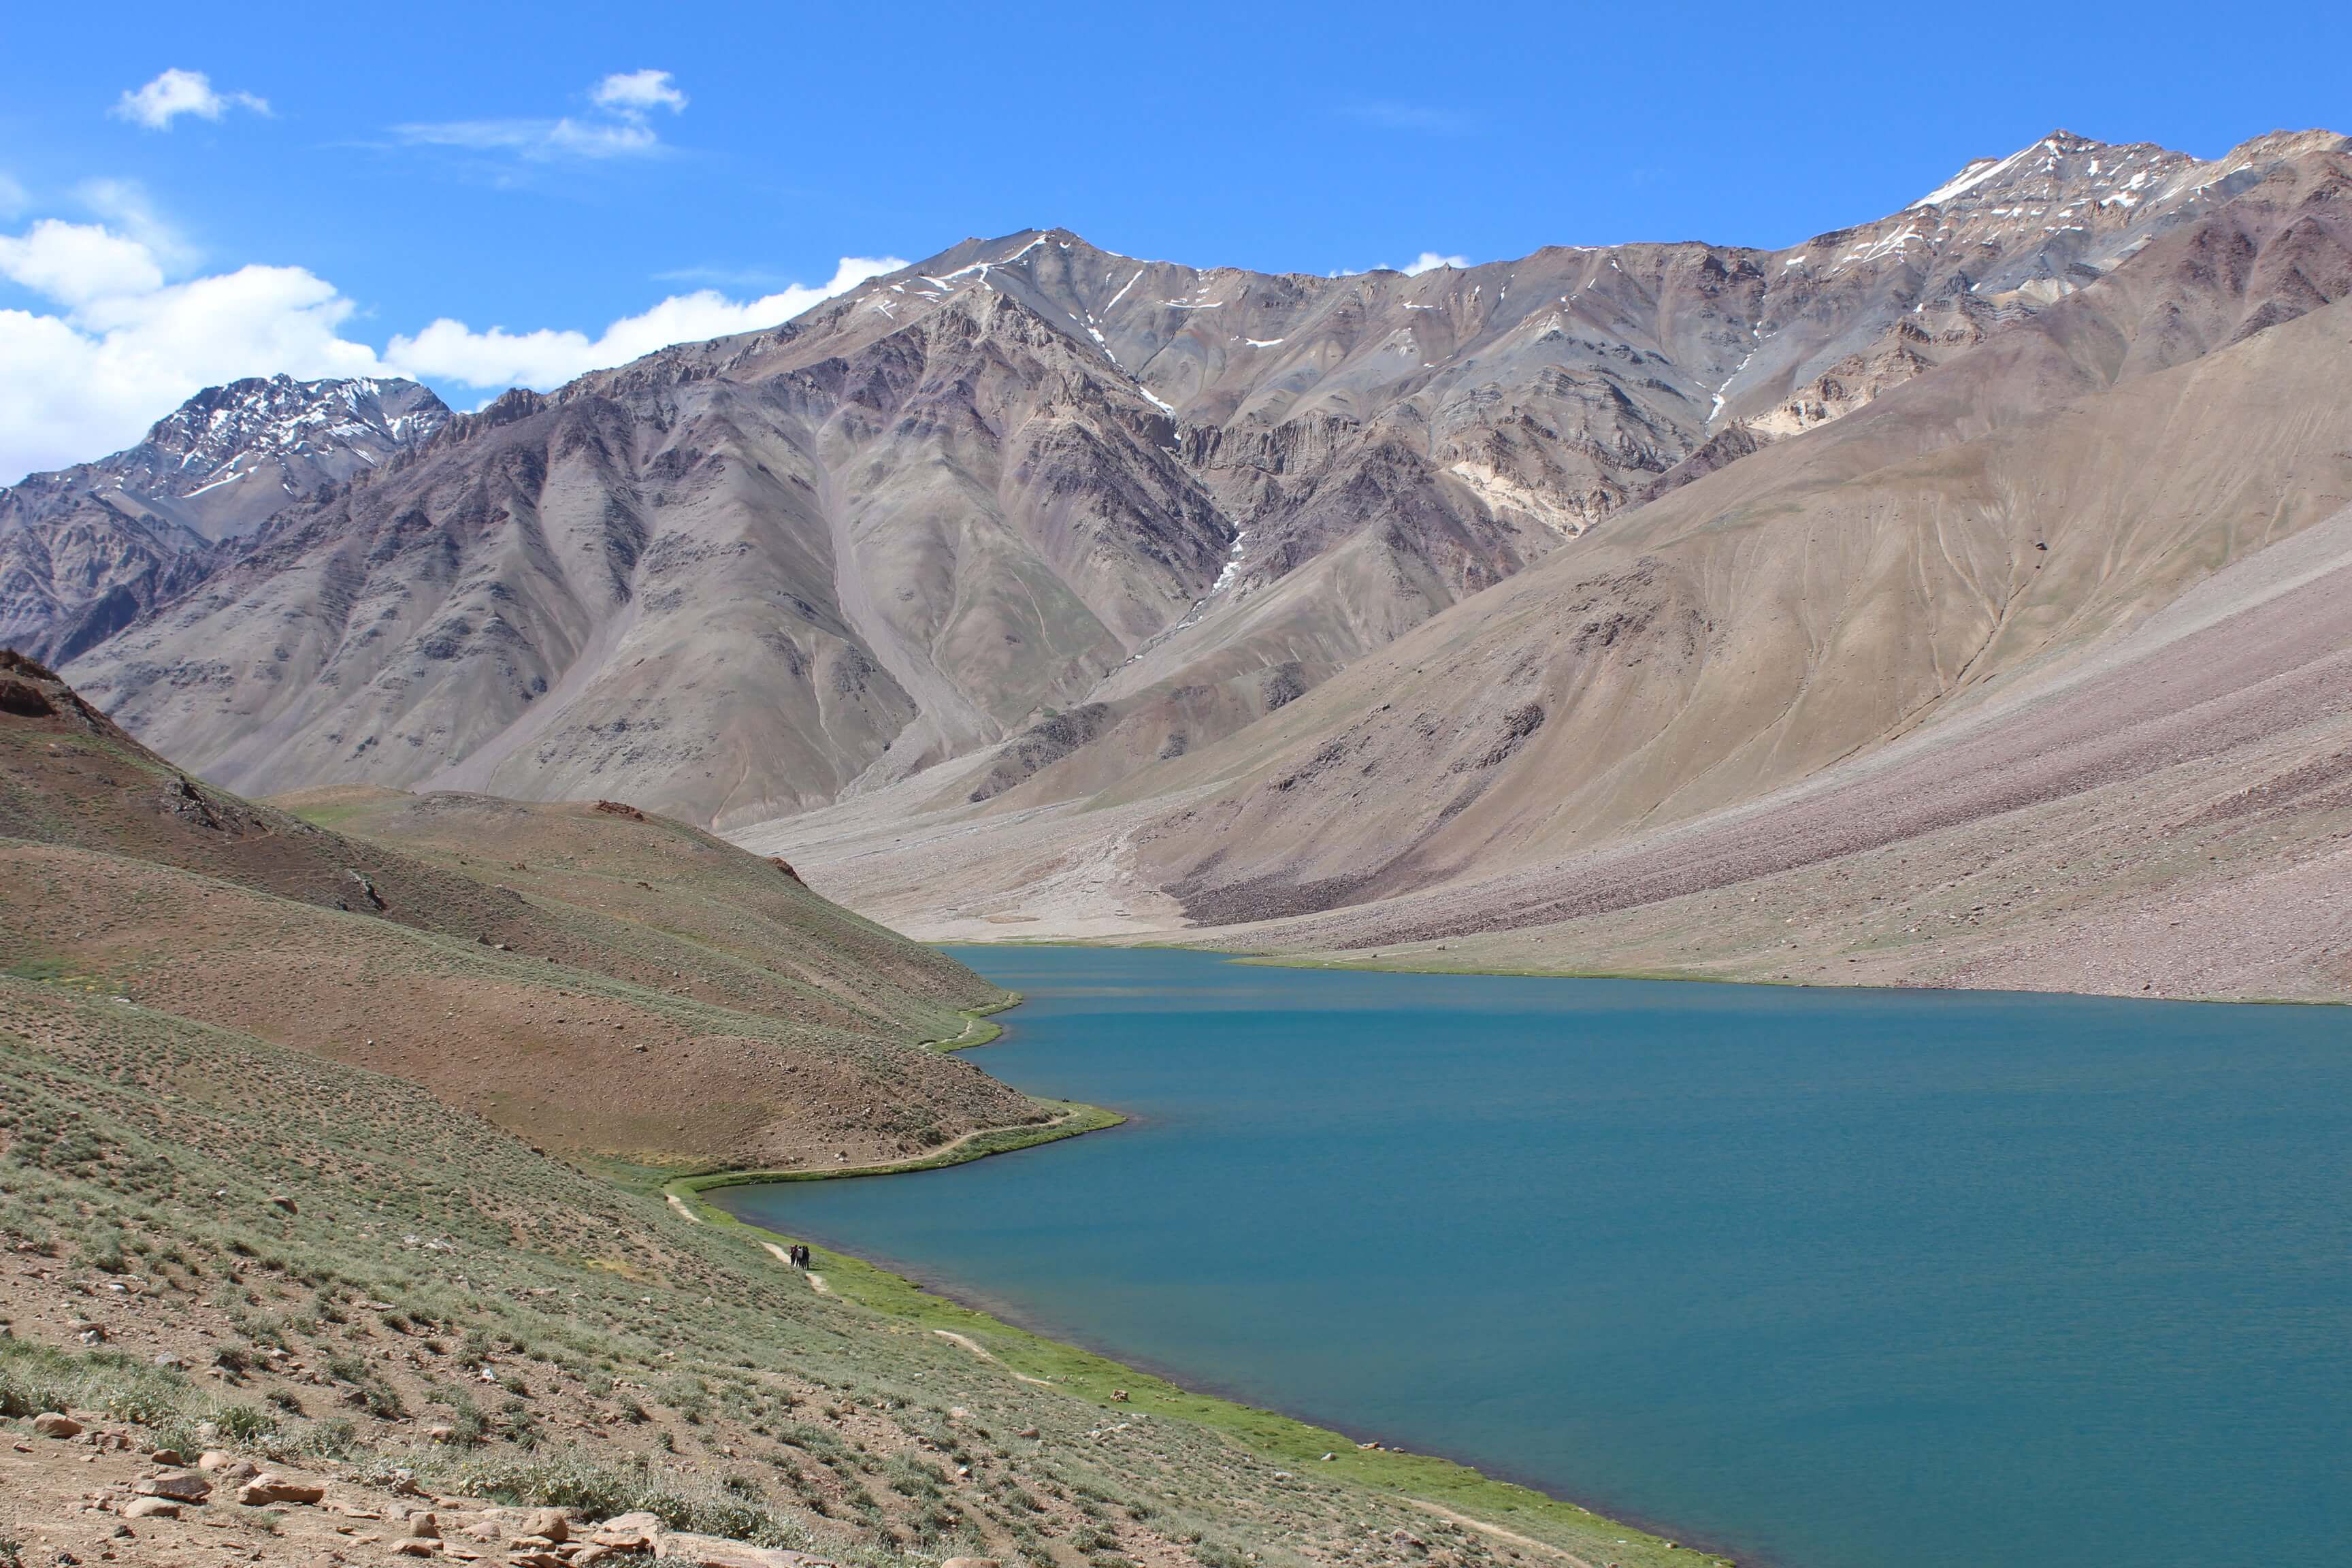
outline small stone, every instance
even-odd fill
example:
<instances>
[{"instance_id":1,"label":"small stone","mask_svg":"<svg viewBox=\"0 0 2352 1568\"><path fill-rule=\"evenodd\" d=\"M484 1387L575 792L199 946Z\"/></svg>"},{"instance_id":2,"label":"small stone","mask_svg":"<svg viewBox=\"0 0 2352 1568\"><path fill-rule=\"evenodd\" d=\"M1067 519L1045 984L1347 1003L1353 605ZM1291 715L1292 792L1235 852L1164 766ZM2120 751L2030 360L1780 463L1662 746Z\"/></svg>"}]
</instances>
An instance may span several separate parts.
<instances>
[{"instance_id":1,"label":"small stone","mask_svg":"<svg viewBox=\"0 0 2352 1568\"><path fill-rule=\"evenodd\" d=\"M646 1511L636 1511L617 1516L598 1525L590 1537L593 1543L623 1551L649 1552L667 1527L660 1516Z\"/></svg>"},{"instance_id":2,"label":"small stone","mask_svg":"<svg viewBox=\"0 0 2352 1568\"><path fill-rule=\"evenodd\" d=\"M424 1431L425 1437L430 1442L446 1443L452 1441L455 1436L455 1428L447 1425L436 1424L426 1426Z\"/></svg>"},{"instance_id":3,"label":"small stone","mask_svg":"<svg viewBox=\"0 0 2352 1568\"><path fill-rule=\"evenodd\" d=\"M438 1548L432 1541L412 1538L395 1542L392 1548L394 1553L413 1557L430 1557L436 1554Z\"/></svg>"},{"instance_id":4,"label":"small stone","mask_svg":"<svg viewBox=\"0 0 2352 1568\"><path fill-rule=\"evenodd\" d=\"M238 1488L236 1501L245 1507L267 1507L283 1504L309 1505L318 1503L325 1494L321 1484L286 1479L272 1472L264 1472Z\"/></svg>"},{"instance_id":5,"label":"small stone","mask_svg":"<svg viewBox=\"0 0 2352 1568\"><path fill-rule=\"evenodd\" d=\"M941 1563L940 1568L1003 1568L999 1559L986 1557L958 1557L947 1559Z\"/></svg>"},{"instance_id":6,"label":"small stone","mask_svg":"<svg viewBox=\"0 0 2352 1568\"><path fill-rule=\"evenodd\" d=\"M132 1489L142 1496L165 1498L183 1502L200 1503L205 1500L212 1489L212 1481L198 1472L182 1469L140 1479Z\"/></svg>"},{"instance_id":7,"label":"small stone","mask_svg":"<svg viewBox=\"0 0 2352 1568\"><path fill-rule=\"evenodd\" d=\"M290 1215L299 1213L297 1203L292 1197L283 1194L272 1194L268 1199L269 1204Z\"/></svg>"},{"instance_id":8,"label":"small stone","mask_svg":"<svg viewBox=\"0 0 2352 1568\"><path fill-rule=\"evenodd\" d=\"M82 1424L59 1412L45 1412L36 1415L32 1422L33 1430L38 1435L60 1440L73 1438L83 1432Z\"/></svg>"},{"instance_id":9,"label":"small stone","mask_svg":"<svg viewBox=\"0 0 2352 1568\"><path fill-rule=\"evenodd\" d=\"M439 1538L437 1516L430 1511L420 1511L409 1516L404 1522L404 1533L409 1538L430 1541Z\"/></svg>"},{"instance_id":10,"label":"small stone","mask_svg":"<svg viewBox=\"0 0 2352 1568\"><path fill-rule=\"evenodd\" d=\"M120 1512L127 1519L165 1518L175 1519L180 1518L182 1506L179 1501L159 1496L142 1496L132 1500L123 1505Z\"/></svg>"},{"instance_id":11,"label":"small stone","mask_svg":"<svg viewBox=\"0 0 2352 1568\"><path fill-rule=\"evenodd\" d=\"M563 1542L570 1538L570 1521L564 1510L546 1507L532 1512L525 1525L524 1533L543 1540L551 1544Z\"/></svg>"},{"instance_id":12,"label":"small stone","mask_svg":"<svg viewBox=\"0 0 2352 1568\"><path fill-rule=\"evenodd\" d=\"M200 1456L196 1468L204 1473L216 1477L224 1482L245 1480L257 1474L257 1469L250 1461L226 1452L212 1449Z\"/></svg>"},{"instance_id":13,"label":"small stone","mask_svg":"<svg viewBox=\"0 0 2352 1568\"><path fill-rule=\"evenodd\" d=\"M1020 1438L1030 1439L1037 1439L1041 1435L1040 1430L1034 1426L1021 1428L1017 1434Z\"/></svg>"},{"instance_id":14,"label":"small stone","mask_svg":"<svg viewBox=\"0 0 2352 1568\"><path fill-rule=\"evenodd\" d=\"M170 1448L159 1448L152 1451L150 1458L154 1464L173 1468L184 1468L187 1462L177 1451Z\"/></svg>"}]
</instances>

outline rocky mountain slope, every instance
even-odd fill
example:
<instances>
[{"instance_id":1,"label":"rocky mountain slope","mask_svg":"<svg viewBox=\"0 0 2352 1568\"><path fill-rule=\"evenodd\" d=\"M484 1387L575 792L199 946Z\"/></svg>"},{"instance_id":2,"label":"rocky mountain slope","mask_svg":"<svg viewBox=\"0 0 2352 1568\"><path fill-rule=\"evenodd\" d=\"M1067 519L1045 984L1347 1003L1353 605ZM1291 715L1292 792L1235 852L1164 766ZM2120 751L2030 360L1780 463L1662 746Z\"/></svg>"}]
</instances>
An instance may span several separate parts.
<instances>
[{"instance_id":1,"label":"rocky mountain slope","mask_svg":"<svg viewBox=\"0 0 2352 1568\"><path fill-rule=\"evenodd\" d=\"M123 452L63 471L35 474L0 491L0 644L61 663L102 640L155 605L183 594L218 563L217 542L250 533L288 506L382 464L429 437L449 413L430 390L400 379L349 379L301 383L281 374L205 390L152 427L143 442Z\"/></svg>"},{"instance_id":2,"label":"rocky mountain slope","mask_svg":"<svg viewBox=\"0 0 2352 1568\"><path fill-rule=\"evenodd\" d=\"M134 729L225 784L258 790L333 782L449 785L554 797L615 790L721 826L808 810L987 752L982 773L940 775L929 804L1036 798L1030 777L1058 763L1056 791L1083 793L1242 730L1387 642L1653 497L1842 416L2123 269L2161 237L2224 209L2341 145L2326 134L2264 138L2212 163L2061 134L1975 167L1906 211L1777 252L1691 244L1556 249L1467 269L1312 279L1129 260L1056 230L967 243L764 332L677 349L456 421L417 458L289 510L236 563L77 664L75 677Z\"/></svg>"},{"instance_id":3,"label":"rocky mountain slope","mask_svg":"<svg viewBox=\"0 0 2352 1568\"><path fill-rule=\"evenodd\" d=\"M2018 846L2001 837L2063 817L2076 846L2048 946L1989 952L1981 921L1832 921L1878 976L2139 989L2200 973L2216 994L2342 994L2341 951L2295 939L2314 877L2292 858L2331 834L2332 796L2291 784L2331 755L2326 704L2273 701L2292 670L2325 668L2327 622L2294 600L2295 651L2247 640L2286 600L2199 647L2198 725L2166 751L2121 677L1985 737L1965 724L1998 694L2048 689L2113 654L2158 614L2241 569L2259 575L2352 499L2352 173L2340 142L2305 140L2230 197L2137 248L2105 276L1887 390L1865 407L1677 487L1433 621L1223 743L1101 780L1073 755L999 801L985 829L931 795L861 802L745 836L753 844L803 847L821 885L929 931L1247 924L1253 944L1487 952L1491 962L1596 963L1632 929L1723 933L1722 904L1801 888L1817 926L1873 854L1911 868L1875 885L1887 908L1935 908ZM2217 899L2226 880L2240 926L2280 940L2228 946L2235 960L2156 969L2102 948L2102 932L2139 917L2157 887ZM2241 788L2274 804L2240 861L2217 844L2192 867L2139 828L2160 776L2166 810L2190 821ZM1675 949L1676 966L1778 974L1780 942L1710 949L1706 937ZM1912 762L1891 794L1832 789L1899 743ZM2059 766L2053 746L2122 746L2126 763Z\"/></svg>"}]
</instances>

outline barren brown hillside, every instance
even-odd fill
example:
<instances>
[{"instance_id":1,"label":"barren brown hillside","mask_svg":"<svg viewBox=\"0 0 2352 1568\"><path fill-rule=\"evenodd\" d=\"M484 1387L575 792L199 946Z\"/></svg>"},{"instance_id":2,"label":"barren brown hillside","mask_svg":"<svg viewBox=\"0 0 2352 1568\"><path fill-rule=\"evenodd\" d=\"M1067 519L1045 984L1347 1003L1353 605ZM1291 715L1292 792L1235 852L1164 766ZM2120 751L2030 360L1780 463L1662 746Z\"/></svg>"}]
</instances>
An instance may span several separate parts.
<instances>
[{"instance_id":1,"label":"barren brown hillside","mask_svg":"<svg viewBox=\"0 0 2352 1568\"><path fill-rule=\"evenodd\" d=\"M41 667L5 655L0 721L0 968L400 1075L541 1145L657 1163L833 1163L920 1152L977 1129L1036 1120L1039 1110L962 1061L919 1047L961 1031L960 1009L993 1005L1001 995L961 966L824 903L785 868L634 808L522 807L473 798L385 796L310 802L309 810L417 838L421 854L335 831L192 781L127 738Z\"/></svg>"}]
</instances>

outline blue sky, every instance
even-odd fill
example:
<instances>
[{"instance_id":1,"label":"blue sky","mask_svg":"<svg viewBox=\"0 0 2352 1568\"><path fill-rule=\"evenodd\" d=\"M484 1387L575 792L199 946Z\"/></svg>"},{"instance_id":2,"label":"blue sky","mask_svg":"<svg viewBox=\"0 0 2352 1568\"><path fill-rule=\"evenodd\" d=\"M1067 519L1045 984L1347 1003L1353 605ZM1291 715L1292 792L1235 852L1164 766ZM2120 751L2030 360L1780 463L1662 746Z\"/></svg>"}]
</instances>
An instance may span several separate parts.
<instances>
[{"instance_id":1,"label":"blue sky","mask_svg":"<svg viewBox=\"0 0 2352 1568\"><path fill-rule=\"evenodd\" d=\"M2056 125L2110 141L2153 141L2207 156L2274 127L2352 126L2351 24L2327 6L2235 26L2209 6L2084 5L1990 14L1947 8L1606 5L14 5L0 25L0 51L17 64L0 114L0 470L97 455L190 392L190 376L379 367L398 346L454 401L471 405L509 379L546 381L663 333L738 326L750 301L782 310L835 278L842 258L920 258L965 237L1059 223L1127 254L1317 273L1405 263L1425 251L1486 261L1550 244L1683 237L1775 246L1902 206L1975 156L2008 153ZM608 335L608 328L702 289L713 296ZM518 344L483 333L579 332Z\"/></svg>"}]
</instances>

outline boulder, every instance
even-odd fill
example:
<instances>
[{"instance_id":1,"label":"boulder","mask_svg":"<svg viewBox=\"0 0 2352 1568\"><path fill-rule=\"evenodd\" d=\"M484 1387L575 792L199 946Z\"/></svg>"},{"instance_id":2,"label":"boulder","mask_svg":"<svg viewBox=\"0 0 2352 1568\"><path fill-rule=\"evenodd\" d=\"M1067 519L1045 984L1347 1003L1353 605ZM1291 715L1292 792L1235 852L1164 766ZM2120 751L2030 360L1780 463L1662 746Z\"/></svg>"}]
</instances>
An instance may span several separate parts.
<instances>
[{"instance_id":1,"label":"boulder","mask_svg":"<svg viewBox=\"0 0 2352 1568\"><path fill-rule=\"evenodd\" d=\"M590 1535L592 1543L620 1551L645 1552L652 1550L656 1541L667 1529L666 1522L658 1516L648 1511L635 1511L614 1517L596 1526Z\"/></svg>"},{"instance_id":2,"label":"boulder","mask_svg":"<svg viewBox=\"0 0 2352 1568\"><path fill-rule=\"evenodd\" d=\"M82 1424L59 1412L45 1412L36 1415L32 1422L34 1432L44 1436L62 1440L79 1436L83 1430Z\"/></svg>"},{"instance_id":3,"label":"boulder","mask_svg":"<svg viewBox=\"0 0 2352 1568\"><path fill-rule=\"evenodd\" d=\"M157 1496L141 1496L133 1499L124 1504L119 1511L125 1519L180 1518L183 1504L168 1498Z\"/></svg>"},{"instance_id":4,"label":"boulder","mask_svg":"<svg viewBox=\"0 0 2352 1568\"><path fill-rule=\"evenodd\" d=\"M25 718L43 718L55 716L57 710L46 693L37 687L12 677L0 677L0 712Z\"/></svg>"},{"instance_id":5,"label":"boulder","mask_svg":"<svg viewBox=\"0 0 2352 1568\"><path fill-rule=\"evenodd\" d=\"M556 1508L545 1508L532 1511L522 1533L544 1540L551 1543L562 1543L570 1538L570 1520L565 1510Z\"/></svg>"},{"instance_id":6,"label":"boulder","mask_svg":"<svg viewBox=\"0 0 2352 1568\"><path fill-rule=\"evenodd\" d=\"M212 1489L212 1481L198 1472L188 1470L174 1470L140 1479L132 1489L142 1496L164 1498L183 1502L200 1503L207 1499Z\"/></svg>"},{"instance_id":7,"label":"boulder","mask_svg":"<svg viewBox=\"0 0 2352 1568\"><path fill-rule=\"evenodd\" d=\"M786 1549L760 1547L735 1541L685 1532L665 1532L656 1540L654 1551L656 1561L685 1565L688 1568L838 1568L830 1560Z\"/></svg>"},{"instance_id":8,"label":"boulder","mask_svg":"<svg viewBox=\"0 0 2352 1568\"><path fill-rule=\"evenodd\" d=\"M288 1479L271 1472L265 1472L237 1488L236 1500L240 1505L249 1507L268 1507L284 1504L309 1505L317 1503L323 1498L325 1489L322 1484Z\"/></svg>"}]
</instances>

